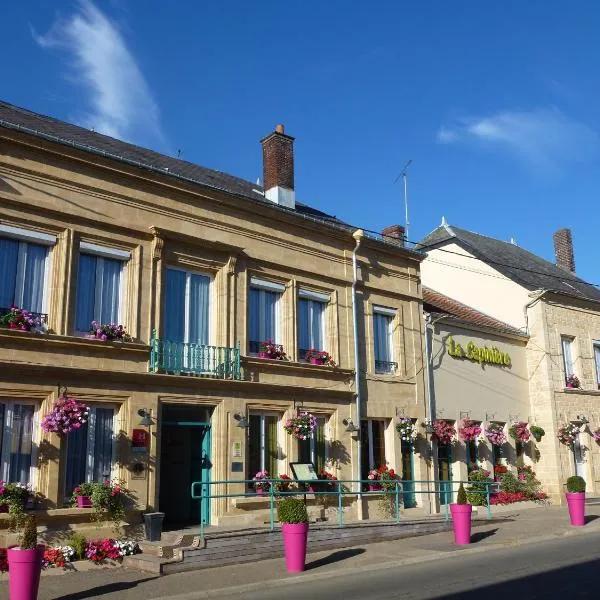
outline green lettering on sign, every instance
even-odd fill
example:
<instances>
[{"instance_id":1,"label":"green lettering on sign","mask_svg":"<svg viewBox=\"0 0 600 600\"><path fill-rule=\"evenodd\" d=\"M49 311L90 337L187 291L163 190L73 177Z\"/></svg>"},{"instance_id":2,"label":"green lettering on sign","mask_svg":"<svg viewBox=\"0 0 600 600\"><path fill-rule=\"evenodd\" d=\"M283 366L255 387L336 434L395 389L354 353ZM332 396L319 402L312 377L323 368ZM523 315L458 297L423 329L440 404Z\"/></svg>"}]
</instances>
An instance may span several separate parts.
<instances>
[{"instance_id":1,"label":"green lettering on sign","mask_svg":"<svg viewBox=\"0 0 600 600\"><path fill-rule=\"evenodd\" d=\"M501 351L496 346L488 347L477 347L473 341L469 341L466 346L466 350L449 335L446 344L447 354L455 358L465 358L477 362L482 366L485 364L495 364L501 366L511 366L511 359L509 354Z\"/></svg>"}]
</instances>

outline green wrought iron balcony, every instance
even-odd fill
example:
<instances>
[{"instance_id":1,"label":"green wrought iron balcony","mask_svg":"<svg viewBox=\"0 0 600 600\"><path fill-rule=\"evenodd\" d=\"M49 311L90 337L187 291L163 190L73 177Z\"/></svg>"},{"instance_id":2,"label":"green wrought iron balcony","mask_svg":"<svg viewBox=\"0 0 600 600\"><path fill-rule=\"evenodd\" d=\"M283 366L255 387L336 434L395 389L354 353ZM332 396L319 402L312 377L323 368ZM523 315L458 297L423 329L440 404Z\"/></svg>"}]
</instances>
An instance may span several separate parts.
<instances>
[{"instance_id":1,"label":"green wrought iron balcony","mask_svg":"<svg viewBox=\"0 0 600 600\"><path fill-rule=\"evenodd\" d=\"M181 342L174 342L158 338L154 331L151 340L150 371L168 373L177 375L184 374L217 378L241 380L240 362L240 351L239 346L234 348Z\"/></svg>"}]
</instances>

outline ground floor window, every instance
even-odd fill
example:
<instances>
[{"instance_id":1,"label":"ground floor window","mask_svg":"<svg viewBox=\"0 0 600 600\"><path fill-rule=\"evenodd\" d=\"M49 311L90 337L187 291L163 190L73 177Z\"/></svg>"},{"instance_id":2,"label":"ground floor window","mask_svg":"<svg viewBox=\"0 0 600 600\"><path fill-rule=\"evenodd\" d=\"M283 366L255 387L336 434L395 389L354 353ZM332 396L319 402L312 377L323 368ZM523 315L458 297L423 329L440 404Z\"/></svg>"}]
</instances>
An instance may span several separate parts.
<instances>
[{"instance_id":1,"label":"ground floor window","mask_svg":"<svg viewBox=\"0 0 600 600\"><path fill-rule=\"evenodd\" d=\"M67 437L66 468L65 481L65 498L70 498L74 487L84 482L100 482L111 478L114 459L115 407L105 407L89 406L88 422L78 429L70 433Z\"/></svg>"},{"instance_id":2,"label":"ground floor window","mask_svg":"<svg viewBox=\"0 0 600 600\"><path fill-rule=\"evenodd\" d=\"M361 421L361 438L362 442L361 455L361 460L362 464L361 471L361 479L366 480L370 470L386 464L385 451L385 420L368 419Z\"/></svg>"},{"instance_id":3,"label":"ground floor window","mask_svg":"<svg viewBox=\"0 0 600 600\"><path fill-rule=\"evenodd\" d=\"M478 466L478 445L476 440L473 440L465 442L466 450L466 460L467 466L469 470L476 469Z\"/></svg>"},{"instance_id":4,"label":"ground floor window","mask_svg":"<svg viewBox=\"0 0 600 600\"><path fill-rule=\"evenodd\" d=\"M256 413L249 416L248 459L248 479L252 479L259 471L268 471L269 475L275 477L279 475L278 469L279 449L278 433L280 416L276 414L262 413Z\"/></svg>"},{"instance_id":5,"label":"ground floor window","mask_svg":"<svg viewBox=\"0 0 600 600\"><path fill-rule=\"evenodd\" d=\"M33 403L21 402L16 402L0 399L0 479L6 482L27 484L33 482L32 472L34 467L33 446L34 419L36 407Z\"/></svg>"},{"instance_id":6,"label":"ground floor window","mask_svg":"<svg viewBox=\"0 0 600 600\"><path fill-rule=\"evenodd\" d=\"M298 440L298 462L312 462L315 466L317 472L325 468L326 462L328 458L327 452L326 433L327 417L321 416L317 416L317 425L311 437L306 440Z\"/></svg>"}]
</instances>

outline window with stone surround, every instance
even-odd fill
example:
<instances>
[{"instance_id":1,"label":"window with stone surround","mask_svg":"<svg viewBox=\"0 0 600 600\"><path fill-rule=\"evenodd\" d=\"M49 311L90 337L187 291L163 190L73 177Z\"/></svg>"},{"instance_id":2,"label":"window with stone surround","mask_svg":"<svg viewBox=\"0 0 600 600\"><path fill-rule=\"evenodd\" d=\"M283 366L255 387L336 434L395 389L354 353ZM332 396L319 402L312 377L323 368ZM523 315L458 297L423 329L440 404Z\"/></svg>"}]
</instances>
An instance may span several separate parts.
<instances>
[{"instance_id":1,"label":"window with stone surround","mask_svg":"<svg viewBox=\"0 0 600 600\"><path fill-rule=\"evenodd\" d=\"M573 347L575 338L568 336L561 336L561 340L562 354L564 375L565 383L570 376L575 375L574 367L573 354Z\"/></svg>"},{"instance_id":2,"label":"window with stone surround","mask_svg":"<svg viewBox=\"0 0 600 600\"><path fill-rule=\"evenodd\" d=\"M593 346L596 368L596 379L599 390L600 388L600 341L593 341Z\"/></svg>"}]
</instances>

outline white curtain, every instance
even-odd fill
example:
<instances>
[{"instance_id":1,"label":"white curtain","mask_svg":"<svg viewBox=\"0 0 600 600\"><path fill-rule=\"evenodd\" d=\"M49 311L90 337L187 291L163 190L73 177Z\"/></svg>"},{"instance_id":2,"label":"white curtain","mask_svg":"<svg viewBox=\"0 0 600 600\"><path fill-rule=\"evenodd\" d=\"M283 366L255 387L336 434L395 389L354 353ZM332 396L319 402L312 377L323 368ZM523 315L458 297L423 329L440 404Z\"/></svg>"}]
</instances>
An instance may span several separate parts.
<instances>
[{"instance_id":1,"label":"white curtain","mask_svg":"<svg viewBox=\"0 0 600 600\"><path fill-rule=\"evenodd\" d=\"M572 355L572 339L564 337L562 339L563 358L564 360L565 376L568 377L574 374L573 360Z\"/></svg>"},{"instance_id":2,"label":"white curtain","mask_svg":"<svg viewBox=\"0 0 600 600\"><path fill-rule=\"evenodd\" d=\"M206 276L194 274L189 274L189 281L190 288L189 299L189 342L204 345L208 345L209 341L209 294L210 278Z\"/></svg>"},{"instance_id":3,"label":"white curtain","mask_svg":"<svg viewBox=\"0 0 600 600\"><path fill-rule=\"evenodd\" d=\"M249 338L251 342L261 342L270 339L277 343L281 343L278 339L279 333L279 329L277 321L277 307L281 294L277 292L269 291L264 289L250 288L249 301Z\"/></svg>"},{"instance_id":4,"label":"white curtain","mask_svg":"<svg viewBox=\"0 0 600 600\"><path fill-rule=\"evenodd\" d=\"M10 308L15 301L15 294L17 271L17 265L19 250L19 243L13 240L0 238L0 308Z\"/></svg>"},{"instance_id":5,"label":"white curtain","mask_svg":"<svg viewBox=\"0 0 600 600\"><path fill-rule=\"evenodd\" d=\"M42 312L43 306L44 276L45 272L46 257L48 251L46 247L34 244L26 244L26 254L24 272L23 297L20 306L34 312Z\"/></svg>"},{"instance_id":6,"label":"white curtain","mask_svg":"<svg viewBox=\"0 0 600 600\"><path fill-rule=\"evenodd\" d=\"M373 317L374 327L375 361L380 362L392 362L391 351L391 316L375 313Z\"/></svg>"},{"instance_id":7,"label":"white curtain","mask_svg":"<svg viewBox=\"0 0 600 600\"><path fill-rule=\"evenodd\" d=\"M305 351L311 348L322 350L324 349L323 331L323 321L326 304L323 302L301 298L298 304L298 346L300 351Z\"/></svg>"}]
</instances>

